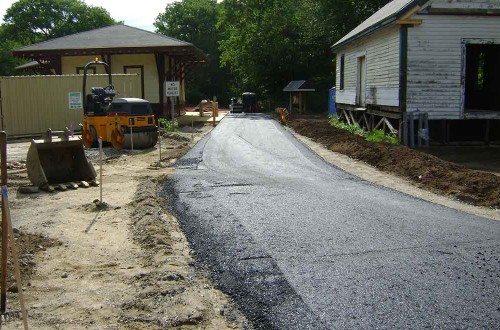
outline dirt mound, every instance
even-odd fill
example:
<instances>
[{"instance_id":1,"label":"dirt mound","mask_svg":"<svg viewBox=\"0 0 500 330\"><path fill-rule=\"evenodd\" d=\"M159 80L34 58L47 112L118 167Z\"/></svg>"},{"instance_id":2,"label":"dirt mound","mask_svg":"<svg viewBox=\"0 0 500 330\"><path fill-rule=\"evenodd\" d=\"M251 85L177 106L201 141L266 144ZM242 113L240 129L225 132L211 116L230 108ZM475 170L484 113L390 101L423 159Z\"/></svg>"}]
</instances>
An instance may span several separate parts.
<instances>
[{"instance_id":1,"label":"dirt mound","mask_svg":"<svg viewBox=\"0 0 500 330\"><path fill-rule=\"evenodd\" d=\"M469 169L457 164L449 162L428 154L400 145L394 145L386 143L371 143L361 137L331 126L326 119L294 119L289 121L289 126L294 129L297 133L310 138L316 142L320 143L332 151L344 154L350 157L367 163L383 171L387 171L406 178L414 182L420 187L436 193L447 195L473 205L495 208L500 208L500 177L492 174Z\"/></svg>"},{"instance_id":2,"label":"dirt mound","mask_svg":"<svg viewBox=\"0 0 500 330\"><path fill-rule=\"evenodd\" d=\"M30 286L30 279L35 269L36 264L34 258L37 253L43 253L48 248L55 246L61 245L62 243L56 240L47 238L47 237L41 235L26 233L14 228L14 237L16 246L19 256L20 272L21 270L23 286L27 285ZM15 280L14 271L13 259L9 253L8 263L7 285L9 292L17 292L17 288ZM3 272L0 263L0 273ZM1 226L0 229L0 238L2 234Z\"/></svg>"},{"instance_id":3,"label":"dirt mound","mask_svg":"<svg viewBox=\"0 0 500 330\"><path fill-rule=\"evenodd\" d=\"M241 328L247 322L231 303L216 306L211 297L219 295L208 281L204 280L201 273L196 271L191 267L181 267L183 262L195 263L189 255L181 258L179 248L188 245L185 237L181 235L176 220L164 212L167 202L163 197L159 197L159 190L165 183L167 176L154 177L141 177L133 201L129 204L132 208L130 230L135 241L142 246L145 266L150 267L151 272L142 272L132 278L128 284L133 287L140 287L139 294L123 303L121 307L123 312L118 321L128 329L215 328Z\"/></svg>"}]
</instances>

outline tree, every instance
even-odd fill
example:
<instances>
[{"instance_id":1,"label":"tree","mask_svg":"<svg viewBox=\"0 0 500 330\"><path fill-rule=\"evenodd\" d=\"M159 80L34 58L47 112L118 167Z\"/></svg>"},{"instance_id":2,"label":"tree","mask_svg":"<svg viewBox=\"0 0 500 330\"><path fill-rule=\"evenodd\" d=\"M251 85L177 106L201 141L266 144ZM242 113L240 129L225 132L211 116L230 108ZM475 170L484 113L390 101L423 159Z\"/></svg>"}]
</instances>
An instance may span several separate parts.
<instances>
[{"instance_id":1,"label":"tree","mask_svg":"<svg viewBox=\"0 0 500 330\"><path fill-rule=\"evenodd\" d=\"M11 53L12 49L25 45L43 41L75 33L111 25L116 23L105 9L99 7L89 6L79 0L19 0L9 8L4 16L4 23L0 27L0 75L10 75L15 74L14 67L19 64L19 60L14 58Z\"/></svg>"},{"instance_id":2,"label":"tree","mask_svg":"<svg viewBox=\"0 0 500 330\"><path fill-rule=\"evenodd\" d=\"M100 7L88 6L83 1L77 0L19 0L7 9L4 19L5 31L9 33L12 40L25 44L30 43L34 43L96 28L111 25L116 23L105 9Z\"/></svg>"},{"instance_id":3,"label":"tree","mask_svg":"<svg viewBox=\"0 0 500 330\"><path fill-rule=\"evenodd\" d=\"M282 99L284 95L281 90L290 80L307 79L314 81L317 88L326 91L333 83L333 55L330 51L330 46L389 0L224 0L221 4L218 27L224 37L220 43L222 65L228 67L237 78L241 89L252 89L261 95L275 101ZM326 96L320 96L321 99L327 100Z\"/></svg>"},{"instance_id":4,"label":"tree","mask_svg":"<svg viewBox=\"0 0 500 330\"><path fill-rule=\"evenodd\" d=\"M297 16L300 11L300 0L225 0L222 4L221 14L219 18L218 26L224 37L220 44L222 64L230 68L231 72L237 76L242 88L257 92L261 97L280 98L283 94L281 90L287 82L297 77L306 76L307 66L299 60L301 52L300 43L300 27Z\"/></svg>"},{"instance_id":5,"label":"tree","mask_svg":"<svg viewBox=\"0 0 500 330\"><path fill-rule=\"evenodd\" d=\"M218 5L216 0L181 0L183 1L173 3L166 6L165 12L158 15L154 24L156 28L156 32L161 34L179 39L190 43L204 51L208 58L208 64L195 68L187 77L188 88L186 98L189 103L196 104L202 99L216 96L223 102L228 102L229 98L228 87L228 82L230 78L227 70L220 67L220 52L218 48L218 44L220 40L220 36L216 28Z\"/></svg>"},{"instance_id":6,"label":"tree","mask_svg":"<svg viewBox=\"0 0 500 330\"><path fill-rule=\"evenodd\" d=\"M0 43L0 76L6 76L15 75L16 73L14 68L18 65L21 64L20 61L14 58L11 53L11 49L17 47L10 41L6 41L2 40Z\"/></svg>"}]
</instances>

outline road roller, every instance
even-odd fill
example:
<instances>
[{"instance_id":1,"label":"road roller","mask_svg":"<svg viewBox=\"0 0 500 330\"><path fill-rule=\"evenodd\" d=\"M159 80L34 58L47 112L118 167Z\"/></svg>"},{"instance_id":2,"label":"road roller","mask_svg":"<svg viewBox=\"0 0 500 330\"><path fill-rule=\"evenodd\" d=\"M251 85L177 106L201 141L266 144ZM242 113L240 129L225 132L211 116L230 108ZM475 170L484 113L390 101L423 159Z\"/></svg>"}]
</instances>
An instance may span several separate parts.
<instances>
[{"instance_id":1,"label":"road roller","mask_svg":"<svg viewBox=\"0 0 500 330\"><path fill-rule=\"evenodd\" d=\"M158 130L150 103L146 100L138 98L115 98L116 91L112 83L112 76L108 63L96 60L85 64L83 77L84 113L82 128L82 139L85 147L96 147L100 137L104 143L110 143L115 149L119 150L123 148L144 149L150 148L156 145L158 137ZM98 65L105 66L108 74L108 85L104 87L92 87L89 94L86 94L87 76L88 69Z\"/></svg>"}]
</instances>

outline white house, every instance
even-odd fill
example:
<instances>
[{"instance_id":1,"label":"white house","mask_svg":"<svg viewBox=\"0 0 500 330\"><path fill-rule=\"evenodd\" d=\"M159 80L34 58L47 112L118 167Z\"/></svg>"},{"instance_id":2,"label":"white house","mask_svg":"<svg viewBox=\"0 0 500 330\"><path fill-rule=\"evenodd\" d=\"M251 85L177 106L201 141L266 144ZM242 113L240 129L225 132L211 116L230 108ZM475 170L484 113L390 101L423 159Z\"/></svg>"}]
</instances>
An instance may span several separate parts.
<instances>
[{"instance_id":1,"label":"white house","mask_svg":"<svg viewBox=\"0 0 500 330\"><path fill-rule=\"evenodd\" d=\"M500 141L500 0L394 0L382 8L332 46L336 56L337 70L336 83L337 91L336 104L342 116L373 128L383 125L396 132L400 132L403 142L409 133L405 129L409 117L429 119L430 139L445 143L451 141Z\"/></svg>"}]
</instances>

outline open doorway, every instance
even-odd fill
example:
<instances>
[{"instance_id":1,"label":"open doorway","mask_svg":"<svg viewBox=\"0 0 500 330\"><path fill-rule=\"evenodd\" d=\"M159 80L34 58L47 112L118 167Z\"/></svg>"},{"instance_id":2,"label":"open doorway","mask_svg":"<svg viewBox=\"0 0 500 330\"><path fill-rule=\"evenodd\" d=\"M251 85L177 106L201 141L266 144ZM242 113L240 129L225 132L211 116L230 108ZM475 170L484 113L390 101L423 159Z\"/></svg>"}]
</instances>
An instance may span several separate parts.
<instances>
[{"instance_id":1,"label":"open doorway","mask_svg":"<svg viewBox=\"0 0 500 330\"><path fill-rule=\"evenodd\" d=\"M466 44L465 49L466 54L465 81L465 111L496 111L500 112L500 44Z\"/></svg>"}]
</instances>

